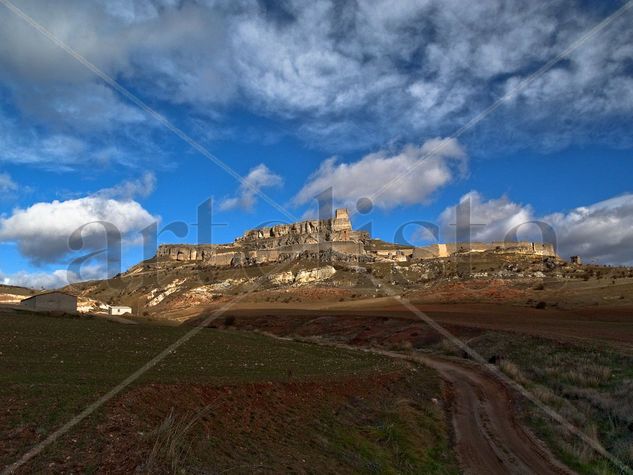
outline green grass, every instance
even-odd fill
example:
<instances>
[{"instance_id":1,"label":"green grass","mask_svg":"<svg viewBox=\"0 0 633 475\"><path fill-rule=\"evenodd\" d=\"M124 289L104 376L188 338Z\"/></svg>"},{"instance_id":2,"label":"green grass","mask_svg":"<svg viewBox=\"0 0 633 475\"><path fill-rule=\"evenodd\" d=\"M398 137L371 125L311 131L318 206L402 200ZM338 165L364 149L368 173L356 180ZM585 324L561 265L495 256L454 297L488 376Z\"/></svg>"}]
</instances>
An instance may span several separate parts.
<instances>
[{"instance_id":1,"label":"green grass","mask_svg":"<svg viewBox=\"0 0 633 475\"><path fill-rule=\"evenodd\" d=\"M24 410L46 426L57 423L123 380L192 328L144 325L122 325L96 319L78 318L55 318L38 315L25 314L16 316L0 316L0 398L28 399L34 403ZM284 341L273 341L265 336L251 333L225 332L205 328L143 376L138 383L183 383L192 382L222 385L236 383L264 381L284 381L290 370L294 379L326 378L366 372L393 367L390 361L373 355Z\"/></svg>"},{"instance_id":2,"label":"green grass","mask_svg":"<svg viewBox=\"0 0 633 475\"><path fill-rule=\"evenodd\" d=\"M448 440L438 428L443 428L442 413L438 408L419 407L406 400L399 400L392 406L364 424L351 424L343 426L332 423L334 430L333 446L339 457L349 460L355 471L366 473L396 474L405 473L444 474L458 473L457 465L448 444Z\"/></svg>"},{"instance_id":3,"label":"green grass","mask_svg":"<svg viewBox=\"0 0 633 475\"><path fill-rule=\"evenodd\" d=\"M0 467L9 463L119 383L192 328L143 324L123 325L93 318L61 318L25 313L20 315L0 315L0 421L0 440L15 440L14 433L22 431L27 434L19 447L0 449ZM205 328L134 383L131 388L155 383L183 385L185 391L188 384L219 386L248 384L261 382L314 381L321 383L344 381L351 376L366 376L402 370L402 363L371 354L272 339L264 335L234 331L223 331ZM443 468L454 464L441 411L431 414L417 409L410 418L401 412L373 407L372 411L381 425L372 427L335 418L323 430L324 437L332 433L341 434L340 449L332 449L333 460L357 448L353 441L361 437L367 441L366 458L371 466L383 467L385 473L396 471L414 472L416 468L424 467L426 472L445 473ZM100 424L107 424L108 410L103 408L71 431L69 435L38 457L35 467L40 469L68 454L68 440L75 438L75 450L89 450ZM439 381L420 377L420 385L428 386L429 395L424 398L424 407L429 406L431 397L439 397ZM324 409L323 420L331 416L331 409ZM345 432L352 439L346 446L343 441ZM99 466L83 467L98 470ZM210 464L214 455L209 451Z\"/></svg>"}]
</instances>

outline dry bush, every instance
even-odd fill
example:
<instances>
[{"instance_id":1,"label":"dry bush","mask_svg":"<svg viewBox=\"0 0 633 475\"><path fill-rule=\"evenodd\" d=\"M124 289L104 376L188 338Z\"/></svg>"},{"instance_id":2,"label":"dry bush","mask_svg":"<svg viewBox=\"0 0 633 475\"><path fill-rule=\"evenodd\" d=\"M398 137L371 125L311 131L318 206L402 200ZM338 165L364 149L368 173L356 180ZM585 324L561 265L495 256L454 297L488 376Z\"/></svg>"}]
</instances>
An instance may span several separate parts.
<instances>
[{"instance_id":1,"label":"dry bush","mask_svg":"<svg viewBox=\"0 0 633 475\"><path fill-rule=\"evenodd\" d=\"M518 366L510 361L504 359L500 362L499 366L502 371L507 375L517 382L523 384L525 384L530 381L525 377Z\"/></svg>"},{"instance_id":2,"label":"dry bush","mask_svg":"<svg viewBox=\"0 0 633 475\"><path fill-rule=\"evenodd\" d=\"M173 408L153 434L156 436L155 441L147 462L147 473L177 473L187 459L191 450L192 443L190 439L190 433L195 426L204 416L210 409L210 405L193 414L179 416L175 414Z\"/></svg>"},{"instance_id":3,"label":"dry bush","mask_svg":"<svg viewBox=\"0 0 633 475\"><path fill-rule=\"evenodd\" d=\"M536 385L532 390L533 395L538 399L544 403L551 406L560 406L561 401L559 397L552 391L546 387L541 385Z\"/></svg>"},{"instance_id":4,"label":"dry bush","mask_svg":"<svg viewBox=\"0 0 633 475\"><path fill-rule=\"evenodd\" d=\"M612 373L611 369L607 367L595 364L586 364L584 365L579 365L577 368L571 369L561 374L561 377L573 384L585 387L593 387L598 386L606 382L608 382L611 377Z\"/></svg>"}]
</instances>

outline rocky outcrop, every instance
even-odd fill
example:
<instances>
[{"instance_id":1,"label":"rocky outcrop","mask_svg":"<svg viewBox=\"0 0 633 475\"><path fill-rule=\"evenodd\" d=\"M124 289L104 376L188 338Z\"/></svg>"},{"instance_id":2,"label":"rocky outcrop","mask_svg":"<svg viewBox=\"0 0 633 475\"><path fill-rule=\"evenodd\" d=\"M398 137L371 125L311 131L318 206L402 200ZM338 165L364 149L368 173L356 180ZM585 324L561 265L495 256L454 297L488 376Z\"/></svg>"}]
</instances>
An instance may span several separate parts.
<instances>
[{"instance_id":1,"label":"rocky outcrop","mask_svg":"<svg viewBox=\"0 0 633 475\"><path fill-rule=\"evenodd\" d=\"M158 259L184 262L199 261L212 266L229 266L238 267L283 262L290 260L318 260L333 262L362 263L376 261L405 262L444 258L465 254L488 252L507 254L519 254L558 258L552 244L528 242L456 243L435 244L422 247L407 246L371 239L368 232L353 230L347 209L337 209L333 218L321 220L310 220L289 224L283 224L250 230L230 244L210 245L160 245L157 255Z\"/></svg>"},{"instance_id":2,"label":"rocky outcrop","mask_svg":"<svg viewBox=\"0 0 633 475\"><path fill-rule=\"evenodd\" d=\"M302 284L318 282L326 280L333 276L336 272L336 269L330 265L322 267L313 269L299 271L295 277L295 283Z\"/></svg>"},{"instance_id":3,"label":"rocky outcrop","mask_svg":"<svg viewBox=\"0 0 633 475\"><path fill-rule=\"evenodd\" d=\"M273 285L278 286L297 284L303 284L321 282L329 279L336 273L336 269L329 265L317 268L300 270L295 275L293 272L289 271L273 274L267 276L268 281Z\"/></svg>"},{"instance_id":4,"label":"rocky outcrop","mask_svg":"<svg viewBox=\"0 0 633 475\"><path fill-rule=\"evenodd\" d=\"M153 290L148 294L147 299L148 300L146 304L149 308L157 305L161 303L165 298L171 295L180 290L180 286L185 282L185 279L177 279L172 282L161 289L157 288Z\"/></svg>"},{"instance_id":5,"label":"rocky outcrop","mask_svg":"<svg viewBox=\"0 0 633 475\"><path fill-rule=\"evenodd\" d=\"M285 225L283 224L270 227L264 227L248 231L241 237L235 240L235 244L243 247L248 250L258 249L263 250L278 249L284 247L303 245L316 245L322 243L349 242L362 242L369 239L369 233L362 231L353 231L347 209L337 209L333 218L321 220L309 220Z\"/></svg>"},{"instance_id":6,"label":"rocky outcrop","mask_svg":"<svg viewBox=\"0 0 633 475\"><path fill-rule=\"evenodd\" d=\"M289 271L279 273L270 275L268 277L269 282L273 285L277 285L278 286L292 284L295 279L294 273Z\"/></svg>"}]
</instances>

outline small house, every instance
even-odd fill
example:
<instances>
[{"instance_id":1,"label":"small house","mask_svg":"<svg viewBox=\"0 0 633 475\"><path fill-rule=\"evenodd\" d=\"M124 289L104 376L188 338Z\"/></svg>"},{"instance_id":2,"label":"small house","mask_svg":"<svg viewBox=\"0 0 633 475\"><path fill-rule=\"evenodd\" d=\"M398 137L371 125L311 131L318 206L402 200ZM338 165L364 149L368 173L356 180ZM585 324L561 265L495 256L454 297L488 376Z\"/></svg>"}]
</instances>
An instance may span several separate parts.
<instances>
[{"instance_id":1,"label":"small house","mask_svg":"<svg viewBox=\"0 0 633 475\"><path fill-rule=\"evenodd\" d=\"M25 299L20 302L20 305L26 308L36 311L51 311L73 313L77 313L77 297L60 291L52 291L34 295Z\"/></svg>"},{"instance_id":2,"label":"small house","mask_svg":"<svg viewBox=\"0 0 633 475\"><path fill-rule=\"evenodd\" d=\"M109 315L117 315L132 314L132 308L128 306L109 306Z\"/></svg>"}]
</instances>

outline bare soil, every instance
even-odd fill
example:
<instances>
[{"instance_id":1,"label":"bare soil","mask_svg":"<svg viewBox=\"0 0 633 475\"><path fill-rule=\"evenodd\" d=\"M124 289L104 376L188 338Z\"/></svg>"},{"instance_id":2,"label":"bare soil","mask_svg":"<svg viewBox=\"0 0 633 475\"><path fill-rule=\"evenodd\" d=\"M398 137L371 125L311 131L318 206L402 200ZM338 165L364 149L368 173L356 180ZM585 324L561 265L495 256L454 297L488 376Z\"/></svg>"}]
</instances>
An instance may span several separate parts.
<instances>
[{"instance_id":1,"label":"bare soil","mask_svg":"<svg viewBox=\"0 0 633 475\"><path fill-rule=\"evenodd\" d=\"M475 335L487 330L505 331L545 337L557 340L604 342L630 349L633 347L633 307L610 307L604 306L567 309L549 308L541 309L503 304L477 303L459 304L416 304L417 308L450 331L458 335ZM442 338L434 332L430 331L420 318L392 298L386 298L320 306L312 304L301 304L285 305L279 304L235 305L225 314L236 317L236 325L243 328L256 328L278 334L319 335L335 336L337 332L349 336L354 330L357 343L367 343L374 339L400 340L403 333L417 333L416 337ZM200 321L197 316L190 323ZM214 308L203 311L205 315Z\"/></svg>"}]
</instances>

